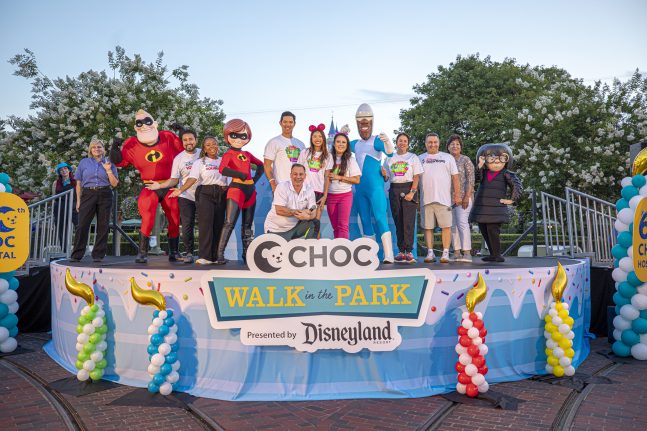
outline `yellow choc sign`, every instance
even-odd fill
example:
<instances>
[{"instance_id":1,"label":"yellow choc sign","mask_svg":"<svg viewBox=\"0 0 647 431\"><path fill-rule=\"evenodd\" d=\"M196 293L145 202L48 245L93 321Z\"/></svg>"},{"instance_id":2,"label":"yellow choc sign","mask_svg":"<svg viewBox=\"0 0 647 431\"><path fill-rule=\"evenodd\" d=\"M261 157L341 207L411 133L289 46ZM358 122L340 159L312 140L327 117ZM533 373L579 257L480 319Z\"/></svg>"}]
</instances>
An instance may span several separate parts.
<instances>
[{"instance_id":1,"label":"yellow choc sign","mask_svg":"<svg viewBox=\"0 0 647 431\"><path fill-rule=\"evenodd\" d=\"M639 279L644 282L647 282L647 199L643 198L636 207L633 224L633 232L632 239L634 272Z\"/></svg>"},{"instance_id":2,"label":"yellow choc sign","mask_svg":"<svg viewBox=\"0 0 647 431\"><path fill-rule=\"evenodd\" d=\"M24 201L16 195L10 193L0 192L0 272L9 272L17 269L21 267L27 259L29 255L30 223L29 211Z\"/></svg>"}]
</instances>

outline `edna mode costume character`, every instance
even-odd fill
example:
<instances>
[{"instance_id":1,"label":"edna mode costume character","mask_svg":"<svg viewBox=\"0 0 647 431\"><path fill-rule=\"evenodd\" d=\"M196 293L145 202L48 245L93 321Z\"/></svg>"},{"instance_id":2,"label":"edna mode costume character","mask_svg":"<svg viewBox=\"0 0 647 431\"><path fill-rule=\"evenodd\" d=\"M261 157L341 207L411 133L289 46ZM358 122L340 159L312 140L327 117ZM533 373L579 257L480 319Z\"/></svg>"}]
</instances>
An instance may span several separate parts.
<instances>
[{"instance_id":1,"label":"edna mode costume character","mask_svg":"<svg viewBox=\"0 0 647 431\"><path fill-rule=\"evenodd\" d=\"M111 161L118 167L124 167L132 165L137 169L144 184L149 184L153 182L163 182L169 179L171 175L173 159L184 150L181 140L173 133L169 131L158 131L158 124L149 113L140 109L135 115L135 125L136 137L130 137L124 141L115 137L110 154ZM141 191L138 198L138 208L142 221L139 248L139 252L136 258L136 263L147 263L150 236L154 225L157 204L160 203L168 221L169 261L178 261L180 257L178 248L179 244L179 211L178 200L169 196L172 192L170 188L166 188L154 190L144 187Z\"/></svg>"},{"instance_id":2,"label":"edna mode costume character","mask_svg":"<svg viewBox=\"0 0 647 431\"><path fill-rule=\"evenodd\" d=\"M219 170L222 175L232 177L227 194L225 214L225 221L221 233L217 250L216 264L224 264L228 261L224 257L225 250L239 214L242 208L242 215L241 238L243 246L242 251L242 259L246 262L246 251L253 238L252 226L255 209L256 197L255 184L263 173L263 162L246 151L242 151L242 147L249 143L252 137L251 129L247 123L239 119L232 119L225 124L223 132L225 142L231 147L223 155ZM254 177L251 176L251 164L256 165L256 172Z\"/></svg>"},{"instance_id":3,"label":"edna mode costume character","mask_svg":"<svg viewBox=\"0 0 647 431\"><path fill-rule=\"evenodd\" d=\"M383 152L388 158L393 155L393 145L389 138L383 134L376 136L372 135L373 127L373 112L371 107L364 103L359 106L356 113L356 120L359 133L361 139L352 141L350 145L362 173L360 182L355 188L355 202L361 221L364 236L373 236L376 230L382 244L384 255L383 262L388 263L394 263L392 239L387 220L387 210L389 206L384 190L384 182L381 172L382 163L381 158ZM371 220L372 214L376 225L374 230Z\"/></svg>"},{"instance_id":4,"label":"edna mode costume character","mask_svg":"<svg viewBox=\"0 0 647 431\"><path fill-rule=\"evenodd\" d=\"M487 144L480 147L477 153L478 168L476 174L476 179L480 184L475 196L472 210L468 221L477 223L491 255L481 258L485 261L496 262L506 261L501 255L500 242L500 230L501 224L509 222L511 210L508 206L518 202L522 194L522 182L516 174L508 170L512 163L512 150L505 144ZM507 198L508 189L511 190L510 199Z\"/></svg>"}]
</instances>

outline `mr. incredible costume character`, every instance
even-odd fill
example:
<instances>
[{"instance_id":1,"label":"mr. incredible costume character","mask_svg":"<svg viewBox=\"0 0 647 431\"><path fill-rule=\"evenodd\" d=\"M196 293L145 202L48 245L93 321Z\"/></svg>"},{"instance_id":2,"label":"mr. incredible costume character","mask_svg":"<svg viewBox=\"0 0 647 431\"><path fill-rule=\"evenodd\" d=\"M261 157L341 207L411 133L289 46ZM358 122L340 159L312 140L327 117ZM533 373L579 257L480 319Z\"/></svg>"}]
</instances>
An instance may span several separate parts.
<instances>
[{"instance_id":1,"label":"mr. incredible costume character","mask_svg":"<svg viewBox=\"0 0 647 431\"><path fill-rule=\"evenodd\" d=\"M153 182L164 182L170 178L173 160L175 156L184 150L181 140L173 133L169 131L158 131L158 124L150 114L143 110L139 110L135 115L135 125L136 137L130 137L122 142L120 138L115 138L110 154L111 161L118 167L124 167L132 165L137 169L144 184L149 184ZM180 259L178 247L179 243L179 211L178 200L168 196L172 193L170 188L166 188L154 190L144 187L141 191L138 198L138 208L142 221L139 248L139 252L136 258L136 263L146 263L149 247L149 240L154 224L157 205L161 203L164 212L168 220L169 261L176 261Z\"/></svg>"},{"instance_id":2,"label":"mr. incredible costume character","mask_svg":"<svg viewBox=\"0 0 647 431\"><path fill-rule=\"evenodd\" d=\"M357 207L362 226L364 236L374 236L376 231L382 245L384 254L383 263L393 263L394 259L391 233L388 226L387 215L388 202L384 190L384 181L381 173L382 159L383 152L387 157L392 157L394 149L393 145L389 138L382 133L378 136L372 135L373 127L373 110L368 104L364 103L357 108L356 119L359 134L361 139L350 141L351 149L355 154L357 162L362 172L359 183L355 188L354 203ZM371 220L372 215L375 222L375 230Z\"/></svg>"},{"instance_id":3,"label":"mr. incredible costume character","mask_svg":"<svg viewBox=\"0 0 647 431\"><path fill-rule=\"evenodd\" d=\"M224 256L225 250L239 214L242 210L241 238L242 242L242 259L246 262L246 252L253 239L252 225L254 217L256 198L255 184L263 173L263 161L258 159L246 151L242 151L242 147L249 143L252 137L251 129L245 121L238 119L232 119L225 124L223 132L225 141L230 147L223 155L219 170L222 175L232 177L227 194L225 214L225 219L217 249L217 254L215 263L221 265L227 262ZM254 177L251 176L251 164L257 165Z\"/></svg>"}]
</instances>

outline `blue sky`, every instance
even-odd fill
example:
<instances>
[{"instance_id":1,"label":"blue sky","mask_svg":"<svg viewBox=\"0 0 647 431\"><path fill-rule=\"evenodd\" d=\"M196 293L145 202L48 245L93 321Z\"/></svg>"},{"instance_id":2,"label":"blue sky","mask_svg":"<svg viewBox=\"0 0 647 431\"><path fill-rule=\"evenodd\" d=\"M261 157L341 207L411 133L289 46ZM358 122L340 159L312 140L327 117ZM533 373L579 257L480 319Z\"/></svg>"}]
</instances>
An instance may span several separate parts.
<instances>
[{"instance_id":1,"label":"blue sky","mask_svg":"<svg viewBox=\"0 0 647 431\"><path fill-rule=\"evenodd\" d=\"M41 71L49 77L74 76L87 69L107 69L107 52L119 44L131 55L138 52L149 62L162 50L169 68L189 64L190 80L200 87L202 96L222 99L227 118L240 117L249 122L255 134L248 148L259 157L267 140L281 132L277 123L281 111L291 109L298 115L295 135L307 143L309 125L323 122L328 126L332 112L339 123L353 123L355 108L364 101L371 104L375 112L375 131L384 131L391 135L399 126L398 112L407 106L415 84L421 83L441 65L447 65L458 56L476 53L501 61L508 56L532 65L557 65L589 83L599 79L625 78L637 68L647 71L647 2L641 1L430 1L236 1L90 1L0 0L0 117L29 114L30 86L27 80L12 75L13 67L5 61L26 47L35 52Z\"/></svg>"}]
</instances>

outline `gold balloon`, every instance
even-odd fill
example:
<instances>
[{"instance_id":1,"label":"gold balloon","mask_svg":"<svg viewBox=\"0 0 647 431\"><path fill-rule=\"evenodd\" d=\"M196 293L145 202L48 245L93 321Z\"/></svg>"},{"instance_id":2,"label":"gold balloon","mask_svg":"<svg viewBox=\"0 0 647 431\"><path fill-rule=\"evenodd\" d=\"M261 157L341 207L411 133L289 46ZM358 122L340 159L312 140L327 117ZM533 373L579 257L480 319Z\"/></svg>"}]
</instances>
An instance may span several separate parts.
<instances>
[{"instance_id":1,"label":"gold balloon","mask_svg":"<svg viewBox=\"0 0 647 431\"><path fill-rule=\"evenodd\" d=\"M65 285L67 290L73 295L79 297L83 299L87 302L89 306L93 306L95 298L93 290L91 287L84 283L77 282L72 276L69 268L67 268L65 278Z\"/></svg>"},{"instance_id":2,"label":"gold balloon","mask_svg":"<svg viewBox=\"0 0 647 431\"><path fill-rule=\"evenodd\" d=\"M469 312L473 312L476 305L485 299L487 291L487 287L485 282L479 271L477 275L477 282L473 288L469 290L466 296L466 305Z\"/></svg>"},{"instance_id":3,"label":"gold balloon","mask_svg":"<svg viewBox=\"0 0 647 431\"><path fill-rule=\"evenodd\" d=\"M566 272L560 262L558 260L558 266L555 279L554 280L551 289L553 298L557 302L561 302L564 290L567 286L567 277Z\"/></svg>"},{"instance_id":4,"label":"gold balloon","mask_svg":"<svg viewBox=\"0 0 647 431\"><path fill-rule=\"evenodd\" d=\"M647 173L647 148L643 148L639 153L634 160L632 164L632 177L639 174L643 174Z\"/></svg>"},{"instance_id":5,"label":"gold balloon","mask_svg":"<svg viewBox=\"0 0 647 431\"><path fill-rule=\"evenodd\" d=\"M139 287L136 282L134 277L130 277L131 287L131 294L134 300L138 303L142 305L152 305L161 311L166 309L166 305L164 296L160 293L154 290L145 290Z\"/></svg>"}]
</instances>

